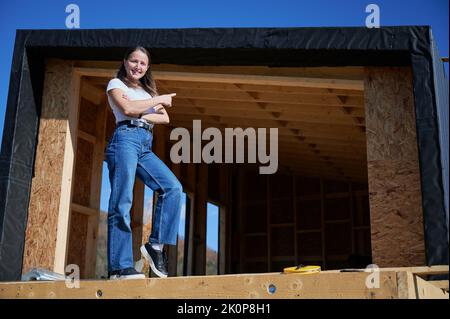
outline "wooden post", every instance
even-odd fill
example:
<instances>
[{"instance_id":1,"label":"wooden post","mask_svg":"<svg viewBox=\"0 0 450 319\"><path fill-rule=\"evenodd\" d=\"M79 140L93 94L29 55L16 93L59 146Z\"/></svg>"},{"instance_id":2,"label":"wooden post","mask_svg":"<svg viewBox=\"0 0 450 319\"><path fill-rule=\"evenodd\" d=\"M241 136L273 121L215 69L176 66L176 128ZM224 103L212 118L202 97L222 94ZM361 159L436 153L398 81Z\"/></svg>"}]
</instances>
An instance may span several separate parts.
<instances>
[{"instance_id":1,"label":"wooden post","mask_svg":"<svg viewBox=\"0 0 450 319\"><path fill-rule=\"evenodd\" d=\"M267 175L266 179L267 199L266 213L267 215L267 241L266 243L268 252L267 255L267 271L271 273L272 265L272 260L271 238L272 231L271 220L271 216L272 194L272 189L271 191L272 186L271 181L274 179L270 176L272 175Z\"/></svg>"},{"instance_id":2,"label":"wooden post","mask_svg":"<svg viewBox=\"0 0 450 319\"><path fill-rule=\"evenodd\" d=\"M87 241L86 246L85 271L87 278L93 278L95 275L97 239L99 219L100 209L100 200L102 180L102 169L104 156L106 119L106 100L105 95L101 100L98 110L95 126L96 128L94 149L91 178L90 199L90 207L96 210L96 214L89 216L88 221Z\"/></svg>"},{"instance_id":3,"label":"wooden post","mask_svg":"<svg viewBox=\"0 0 450 319\"><path fill-rule=\"evenodd\" d=\"M133 204L131 210L131 224L133 243L133 257L135 262L141 259L140 247L143 243L142 244L143 233L143 229L144 221L143 223L144 211L144 206L145 184L138 178L136 177L133 192Z\"/></svg>"},{"instance_id":4,"label":"wooden post","mask_svg":"<svg viewBox=\"0 0 450 319\"><path fill-rule=\"evenodd\" d=\"M229 168L226 164L222 164L219 168L220 198L221 205L219 207L219 234L218 261L218 274L224 274L226 266L226 248L227 226L227 220L229 208Z\"/></svg>"},{"instance_id":5,"label":"wooden post","mask_svg":"<svg viewBox=\"0 0 450 319\"><path fill-rule=\"evenodd\" d=\"M206 270L206 228L207 206L208 175L207 164L201 163L197 165L197 169L196 188L194 206L194 224L193 263L194 275L204 275Z\"/></svg>"},{"instance_id":6,"label":"wooden post","mask_svg":"<svg viewBox=\"0 0 450 319\"><path fill-rule=\"evenodd\" d=\"M294 260L295 264L299 264L298 247L298 236L297 232L298 222L297 213L298 215L297 202L297 191L296 178L295 174L292 174L292 202L293 206L294 222Z\"/></svg>"},{"instance_id":7,"label":"wooden post","mask_svg":"<svg viewBox=\"0 0 450 319\"><path fill-rule=\"evenodd\" d=\"M197 202L196 195L196 174L197 168L194 163L187 164L186 179L188 186L192 193L190 195L190 205L187 219L188 227L188 234L186 235L187 245L187 256L186 275L194 275L194 224L195 220L194 216L196 211L195 208L195 203Z\"/></svg>"},{"instance_id":8,"label":"wooden post","mask_svg":"<svg viewBox=\"0 0 450 319\"><path fill-rule=\"evenodd\" d=\"M244 207L244 197L243 193L245 188L245 182L246 184L245 176L243 168L237 168L238 172L237 185L235 184L236 189L237 187L237 205L238 209L237 214L239 222L239 227L238 225L239 233L239 238L241 243L247 240L245 236L245 220L244 216L245 212ZM245 271L244 265L245 255L245 245L236 245L239 249L239 272L242 273Z\"/></svg>"},{"instance_id":9,"label":"wooden post","mask_svg":"<svg viewBox=\"0 0 450 319\"><path fill-rule=\"evenodd\" d=\"M321 230L322 250L322 255L323 269L326 269L327 265L326 252L326 248L325 227L325 197L324 186L324 182L323 178L320 178L320 190L321 210Z\"/></svg>"},{"instance_id":10,"label":"wooden post","mask_svg":"<svg viewBox=\"0 0 450 319\"><path fill-rule=\"evenodd\" d=\"M80 84L80 78L74 71L70 62L59 60L48 60L44 83L42 107L35 163L35 170L36 174L32 181L25 239L23 262L23 274L35 266L63 273L65 269L70 213L70 206L72 190L73 163L76 152L78 107Z\"/></svg>"}]
</instances>

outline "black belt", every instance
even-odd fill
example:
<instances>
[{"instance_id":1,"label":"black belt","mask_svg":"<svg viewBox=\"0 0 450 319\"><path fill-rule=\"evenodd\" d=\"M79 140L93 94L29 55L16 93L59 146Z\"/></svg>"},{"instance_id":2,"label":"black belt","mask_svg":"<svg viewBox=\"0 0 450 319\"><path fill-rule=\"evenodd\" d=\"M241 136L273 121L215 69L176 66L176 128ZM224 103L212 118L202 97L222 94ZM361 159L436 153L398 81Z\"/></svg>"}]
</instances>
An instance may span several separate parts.
<instances>
[{"instance_id":1,"label":"black belt","mask_svg":"<svg viewBox=\"0 0 450 319\"><path fill-rule=\"evenodd\" d=\"M143 128L152 132L153 126L149 124L142 121L134 120L124 120L117 123L117 126L125 125L129 125Z\"/></svg>"}]
</instances>

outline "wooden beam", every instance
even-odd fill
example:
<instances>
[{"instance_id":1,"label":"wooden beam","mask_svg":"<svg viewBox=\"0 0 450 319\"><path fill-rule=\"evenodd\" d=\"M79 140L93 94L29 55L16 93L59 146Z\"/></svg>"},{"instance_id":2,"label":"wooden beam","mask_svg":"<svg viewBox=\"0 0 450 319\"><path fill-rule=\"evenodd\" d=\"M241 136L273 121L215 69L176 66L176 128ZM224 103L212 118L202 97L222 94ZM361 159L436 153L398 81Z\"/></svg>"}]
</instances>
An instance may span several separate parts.
<instances>
[{"instance_id":1,"label":"wooden beam","mask_svg":"<svg viewBox=\"0 0 450 319\"><path fill-rule=\"evenodd\" d=\"M78 130L78 137L83 139L93 144L97 143L96 142L96 137L93 135L85 132L81 130Z\"/></svg>"},{"instance_id":2,"label":"wooden beam","mask_svg":"<svg viewBox=\"0 0 450 319\"><path fill-rule=\"evenodd\" d=\"M226 255L227 244L226 246L228 232L227 225L227 220L229 215L230 209L230 196L229 192L230 188L229 181L230 180L229 165L223 165L219 170L219 182L220 184L219 189L220 195L219 193L221 203L219 213L219 255L218 274L226 274Z\"/></svg>"},{"instance_id":3,"label":"wooden beam","mask_svg":"<svg viewBox=\"0 0 450 319\"><path fill-rule=\"evenodd\" d=\"M435 275L439 275L448 274L449 272L449 265L437 265L433 266L429 266L407 267L393 267L379 268L383 271L398 271L398 270L410 272L415 275L422 276Z\"/></svg>"},{"instance_id":4,"label":"wooden beam","mask_svg":"<svg viewBox=\"0 0 450 319\"><path fill-rule=\"evenodd\" d=\"M296 104L276 103L278 102L268 103L263 103L255 100L243 101L233 101L232 103L220 100L202 100L190 99L187 97L179 96L177 95L173 105L174 108L181 107L184 105L198 107L208 109L216 109L232 111L261 111L263 110L275 112L282 112L296 114L309 114L313 115L338 114L342 116L347 115L342 111L343 107L341 105L313 104L305 103L301 100ZM351 112L352 116L364 117L365 115L363 105L359 106L349 106L344 108Z\"/></svg>"},{"instance_id":5,"label":"wooden beam","mask_svg":"<svg viewBox=\"0 0 450 319\"><path fill-rule=\"evenodd\" d=\"M331 67L284 67L256 66L229 65L219 66L178 65L161 63L163 64L156 64L152 66L153 70L158 71L194 72L201 73L239 74L258 75L267 75L299 77L328 78L364 80L363 72L364 68L359 66ZM95 68L108 69L115 74L120 65L121 61L98 61L76 60L74 66L81 68Z\"/></svg>"},{"instance_id":6,"label":"wooden beam","mask_svg":"<svg viewBox=\"0 0 450 319\"><path fill-rule=\"evenodd\" d=\"M65 273L65 269L67 256L68 241L69 237L72 194L74 186L73 180L75 155L77 151L77 139L80 93L80 77L73 72L72 81L70 88L69 113L67 124L66 137L66 142L64 150L63 170L61 186L61 194L59 206L58 221L55 255L53 271L60 273Z\"/></svg>"},{"instance_id":7,"label":"wooden beam","mask_svg":"<svg viewBox=\"0 0 450 319\"><path fill-rule=\"evenodd\" d=\"M437 280L433 281L427 281L431 284L440 289L446 290L448 293L449 287L449 280Z\"/></svg>"},{"instance_id":8,"label":"wooden beam","mask_svg":"<svg viewBox=\"0 0 450 319\"><path fill-rule=\"evenodd\" d=\"M197 165L196 184L194 204L194 218L193 249L193 267L194 275L204 275L206 270L206 248L207 250L206 236L207 203L208 175L207 164L202 163Z\"/></svg>"},{"instance_id":9,"label":"wooden beam","mask_svg":"<svg viewBox=\"0 0 450 319\"><path fill-rule=\"evenodd\" d=\"M90 207L98 211L95 215L89 217L88 222L87 237L86 235L85 270L86 278L95 278L97 250L98 227L99 227L100 202L104 153L105 141L106 117L107 111L106 98L103 94L103 96L96 115L95 130L93 156L91 174L91 182L89 200Z\"/></svg>"},{"instance_id":10,"label":"wooden beam","mask_svg":"<svg viewBox=\"0 0 450 319\"><path fill-rule=\"evenodd\" d=\"M312 137L326 139L334 139L344 141L358 141L365 142L366 136L355 128L347 126L340 126L340 128L331 127L330 125L321 128L318 124L304 123L294 123L297 125L290 124L286 127L281 126L281 124L273 121L262 123L258 121L247 119L237 119L238 122L232 122L228 119L221 119L221 124L209 121L199 116L194 118L188 119L186 115L181 116L171 117L171 127L183 127L191 129L193 125L191 120L198 119L202 120L202 128L215 127L224 132L224 128L233 128L240 127L244 129L248 127L259 128L278 128L278 135L297 136L300 138ZM297 131L297 135L293 133Z\"/></svg>"},{"instance_id":11,"label":"wooden beam","mask_svg":"<svg viewBox=\"0 0 450 319\"><path fill-rule=\"evenodd\" d=\"M99 213L97 209L85 206L75 203L71 203L70 208L71 206L71 210L72 210L87 216L93 216Z\"/></svg>"},{"instance_id":12,"label":"wooden beam","mask_svg":"<svg viewBox=\"0 0 450 319\"><path fill-rule=\"evenodd\" d=\"M261 110L257 111L240 111L238 114L240 118L274 120L283 120L293 122L320 123L331 124L336 124L352 126L364 126L364 120L358 121L358 123L354 122L352 117L346 116L340 116L338 113L336 116L328 114L318 115L302 114L287 112L276 112ZM169 112L176 115L195 115L200 116L204 115L219 116L230 116L230 110L214 109L205 108L203 112L200 111L198 107L176 105L178 106L170 109Z\"/></svg>"},{"instance_id":13,"label":"wooden beam","mask_svg":"<svg viewBox=\"0 0 450 319\"><path fill-rule=\"evenodd\" d=\"M94 104L97 105L101 104L103 99L104 99L105 92L89 82L88 80L84 79L83 80L81 84L81 97L82 97L90 101Z\"/></svg>"},{"instance_id":14,"label":"wooden beam","mask_svg":"<svg viewBox=\"0 0 450 319\"><path fill-rule=\"evenodd\" d=\"M272 85L250 84L223 83L211 82L192 82L172 80L164 80L156 79L157 87L164 86L167 90L176 92L179 89L193 89L213 91L234 91L238 90L252 92L268 92L290 94L326 95L329 96L339 95L356 96L363 96L363 90L336 89L324 88L300 87ZM102 83L105 84L103 79Z\"/></svg>"},{"instance_id":15,"label":"wooden beam","mask_svg":"<svg viewBox=\"0 0 450 319\"><path fill-rule=\"evenodd\" d=\"M0 298L23 298L90 299L147 298L173 298L182 299L205 298L235 299L239 298L286 299L313 299L317 298L334 299L350 298L367 299L395 299L399 297L399 292L396 280L396 272L380 272L380 287L376 289L367 288L366 283L368 273L361 272L353 273L336 273L324 271L320 273L311 275L270 273L211 276L197 276L141 279L137 280L110 281L106 280L85 280L80 282L80 288L76 289L67 288L64 281L48 282L32 282L0 283Z\"/></svg>"},{"instance_id":16,"label":"wooden beam","mask_svg":"<svg viewBox=\"0 0 450 319\"><path fill-rule=\"evenodd\" d=\"M292 105L293 108L297 105L307 104L320 105L333 105L337 107L343 107L341 106L363 108L364 104L363 98L358 96L349 96L344 102L335 96L320 96L304 94L292 94L288 95L280 93L251 93L238 91L234 92L228 91L209 91L194 89L177 89L177 98L191 99L196 100L204 100L213 105L216 101L239 102L246 102L255 101L263 103L280 103ZM176 107L176 99L174 99L174 104Z\"/></svg>"},{"instance_id":17,"label":"wooden beam","mask_svg":"<svg viewBox=\"0 0 450 319\"><path fill-rule=\"evenodd\" d=\"M257 75L252 75L236 74L214 73L208 73L165 71L160 71L155 68L152 72L155 79L166 81L210 82L221 83L231 83L280 86L316 88L328 88L335 89L356 90L361 91L364 89L363 80L358 80L329 78L311 77L279 76ZM113 78L117 71L116 69L102 68L86 67L80 66L75 69L81 75L87 76L106 77Z\"/></svg>"},{"instance_id":18,"label":"wooden beam","mask_svg":"<svg viewBox=\"0 0 450 319\"><path fill-rule=\"evenodd\" d=\"M416 290L418 298L419 299L444 299L449 300L449 293L437 287L421 278L417 276L414 278L416 282Z\"/></svg>"},{"instance_id":19,"label":"wooden beam","mask_svg":"<svg viewBox=\"0 0 450 319\"><path fill-rule=\"evenodd\" d=\"M140 247L143 243L142 241L143 237L144 215L144 205L145 189L145 185L140 179L136 177L133 192L133 204L131 210L131 221L132 237L133 241L132 245L133 249L133 258L135 262L141 259ZM144 243L148 242L146 240Z\"/></svg>"},{"instance_id":20,"label":"wooden beam","mask_svg":"<svg viewBox=\"0 0 450 319\"><path fill-rule=\"evenodd\" d=\"M325 88L340 89L357 90L362 91L364 87L363 81L359 80L329 79L324 78L300 77L265 76L259 75L226 74L214 73L203 73L181 72L159 71L154 71L154 77L159 80L172 80L177 81L200 82L231 83L245 84L266 85L315 88Z\"/></svg>"}]
</instances>

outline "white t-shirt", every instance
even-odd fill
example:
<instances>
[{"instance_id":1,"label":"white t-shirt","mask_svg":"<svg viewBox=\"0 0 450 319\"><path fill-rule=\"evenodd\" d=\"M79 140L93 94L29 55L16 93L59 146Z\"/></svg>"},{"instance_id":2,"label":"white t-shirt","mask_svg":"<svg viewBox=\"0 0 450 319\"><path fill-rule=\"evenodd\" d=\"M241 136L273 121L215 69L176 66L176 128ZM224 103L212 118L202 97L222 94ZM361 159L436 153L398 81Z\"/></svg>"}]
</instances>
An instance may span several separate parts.
<instances>
[{"instance_id":1,"label":"white t-shirt","mask_svg":"<svg viewBox=\"0 0 450 319\"><path fill-rule=\"evenodd\" d=\"M107 86L106 91L107 92L113 89L117 88L122 90L128 97L130 101L137 100L143 100L153 98L150 94L141 87L137 88L128 87L124 82L117 78L113 78L115 79L110 80ZM125 120L129 120L133 119L136 120L136 118L127 116L122 113L119 107L115 104L113 99L107 93L109 103L112 110L114 114L116 119L116 123ZM150 107L145 113L155 113L153 107ZM137 119L141 121L148 123L143 119Z\"/></svg>"}]
</instances>

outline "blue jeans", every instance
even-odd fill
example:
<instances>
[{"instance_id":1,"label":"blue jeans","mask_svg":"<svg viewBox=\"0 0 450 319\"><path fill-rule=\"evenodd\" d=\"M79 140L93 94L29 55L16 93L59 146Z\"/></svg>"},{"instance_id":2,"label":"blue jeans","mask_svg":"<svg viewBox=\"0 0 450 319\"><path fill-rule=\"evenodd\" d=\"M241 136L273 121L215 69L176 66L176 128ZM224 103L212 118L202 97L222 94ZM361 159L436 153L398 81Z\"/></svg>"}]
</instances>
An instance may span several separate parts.
<instances>
[{"instance_id":1,"label":"blue jeans","mask_svg":"<svg viewBox=\"0 0 450 319\"><path fill-rule=\"evenodd\" d=\"M152 231L149 237L149 243L169 244L176 245L182 202L182 185L171 171L151 150L153 136L151 132L145 129L132 126L123 125L117 127L105 151L105 159L108 165L111 190L108 213L108 270L113 271L133 267L132 234L130 223L130 214L133 198L133 189L136 175L151 189L158 192L158 199L152 222Z\"/></svg>"}]
</instances>

